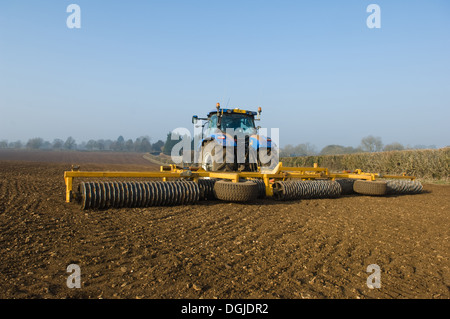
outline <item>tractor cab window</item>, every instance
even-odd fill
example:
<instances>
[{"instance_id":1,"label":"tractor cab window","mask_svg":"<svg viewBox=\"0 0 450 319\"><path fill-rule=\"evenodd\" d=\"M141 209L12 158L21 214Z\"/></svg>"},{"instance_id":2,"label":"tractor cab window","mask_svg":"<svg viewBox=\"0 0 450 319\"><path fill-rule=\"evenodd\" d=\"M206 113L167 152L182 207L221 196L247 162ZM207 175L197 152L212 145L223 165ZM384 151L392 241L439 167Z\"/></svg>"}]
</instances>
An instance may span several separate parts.
<instances>
[{"instance_id":1,"label":"tractor cab window","mask_svg":"<svg viewBox=\"0 0 450 319\"><path fill-rule=\"evenodd\" d=\"M207 126L205 126L206 128L206 135L210 135L215 133L216 132L218 128L217 127L217 115L213 114L209 119Z\"/></svg>"},{"instance_id":2,"label":"tractor cab window","mask_svg":"<svg viewBox=\"0 0 450 319\"><path fill-rule=\"evenodd\" d=\"M210 118L208 128L211 129L217 128L217 115L212 115Z\"/></svg>"},{"instance_id":3,"label":"tractor cab window","mask_svg":"<svg viewBox=\"0 0 450 319\"><path fill-rule=\"evenodd\" d=\"M226 132L227 129L231 129L241 131L244 133L255 134L256 131L253 117L247 115L241 114L227 114L222 117L221 122L221 130Z\"/></svg>"}]
</instances>

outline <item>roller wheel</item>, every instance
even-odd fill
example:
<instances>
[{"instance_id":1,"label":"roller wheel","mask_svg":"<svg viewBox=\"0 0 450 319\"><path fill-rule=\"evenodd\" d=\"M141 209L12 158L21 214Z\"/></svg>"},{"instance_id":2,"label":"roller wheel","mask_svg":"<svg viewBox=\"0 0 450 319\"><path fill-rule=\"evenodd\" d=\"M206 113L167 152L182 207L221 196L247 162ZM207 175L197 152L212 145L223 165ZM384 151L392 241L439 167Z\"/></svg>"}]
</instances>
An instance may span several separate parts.
<instances>
[{"instance_id":1,"label":"roller wheel","mask_svg":"<svg viewBox=\"0 0 450 319\"><path fill-rule=\"evenodd\" d=\"M217 180L215 179L199 179L198 184L200 191L200 198L203 200L213 200L215 199L214 190L214 186Z\"/></svg>"},{"instance_id":2,"label":"roller wheel","mask_svg":"<svg viewBox=\"0 0 450 319\"><path fill-rule=\"evenodd\" d=\"M370 195L381 196L386 195L387 191L387 183L383 181L372 181L360 180L356 180L353 185L353 190L357 193L365 195Z\"/></svg>"},{"instance_id":3,"label":"roller wheel","mask_svg":"<svg viewBox=\"0 0 450 319\"><path fill-rule=\"evenodd\" d=\"M214 187L214 191L216 198L226 201L241 202L251 201L257 199L259 193L259 189L258 184L252 181L241 182L235 183L230 181L224 180L220 180L215 183Z\"/></svg>"},{"instance_id":4,"label":"roller wheel","mask_svg":"<svg viewBox=\"0 0 450 319\"><path fill-rule=\"evenodd\" d=\"M276 200L297 200L302 199L325 198L335 198L341 196L342 189L340 185L335 181L324 180L304 181L293 180L289 181L279 181L274 183L273 188L273 195Z\"/></svg>"},{"instance_id":5,"label":"roller wheel","mask_svg":"<svg viewBox=\"0 0 450 319\"><path fill-rule=\"evenodd\" d=\"M79 191L80 195L78 196L82 209L103 209L108 208L139 207L162 206L184 205L195 204L200 198L200 189L197 183L190 181L172 181L162 182L152 181L150 182L82 182L79 186Z\"/></svg>"},{"instance_id":6,"label":"roller wheel","mask_svg":"<svg viewBox=\"0 0 450 319\"><path fill-rule=\"evenodd\" d=\"M340 185L342 190L341 195L349 195L354 194L353 185L355 181L354 179L336 179L336 182Z\"/></svg>"},{"instance_id":7,"label":"roller wheel","mask_svg":"<svg viewBox=\"0 0 450 319\"><path fill-rule=\"evenodd\" d=\"M266 186L263 180L261 179L253 178L249 178L248 180L253 182L257 184L258 186L258 198L265 198L266 196Z\"/></svg>"},{"instance_id":8,"label":"roller wheel","mask_svg":"<svg viewBox=\"0 0 450 319\"><path fill-rule=\"evenodd\" d=\"M422 184L418 181L404 180L388 180L387 183L387 194L392 195L414 194L418 194L422 192L423 188Z\"/></svg>"}]
</instances>

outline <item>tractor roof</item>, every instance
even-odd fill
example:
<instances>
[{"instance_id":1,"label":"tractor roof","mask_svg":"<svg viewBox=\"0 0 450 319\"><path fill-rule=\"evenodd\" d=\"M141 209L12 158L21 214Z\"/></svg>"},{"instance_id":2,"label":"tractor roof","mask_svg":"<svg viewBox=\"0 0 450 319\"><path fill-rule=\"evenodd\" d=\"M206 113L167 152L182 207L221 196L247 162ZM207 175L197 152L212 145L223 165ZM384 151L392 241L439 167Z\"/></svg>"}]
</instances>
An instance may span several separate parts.
<instances>
[{"instance_id":1,"label":"tractor roof","mask_svg":"<svg viewBox=\"0 0 450 319\"><path fill-rule=\"evenodd\" d=\"M219 109L219 112L223 114L225 113L232 114L245 114L253 116L257 115L257 112L245 110L240 109L236 108L232 109L221 109L223 108ZM211 114L217 113L217 110L213 110L208 113L208 116L213 115Z\"/></svg>"}]
</instances>

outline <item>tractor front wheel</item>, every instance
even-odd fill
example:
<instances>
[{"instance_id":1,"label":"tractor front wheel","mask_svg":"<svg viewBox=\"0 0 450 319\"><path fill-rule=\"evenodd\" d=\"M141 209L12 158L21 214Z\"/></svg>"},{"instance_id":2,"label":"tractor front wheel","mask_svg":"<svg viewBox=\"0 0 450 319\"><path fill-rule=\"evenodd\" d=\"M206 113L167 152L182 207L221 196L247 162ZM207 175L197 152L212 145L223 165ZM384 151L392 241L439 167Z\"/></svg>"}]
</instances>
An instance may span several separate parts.
<instances>
[{"instance_id":1,"label":"tractor front wheel","mask_svg":"<svg viewBox=\"0 0 450 319\"><path fill-rule=\"evenodd\" d=\"M220 200L236 202L244 202L251 201L257 199L260 193L258 184L252 181L240 182L234 182L226 180L220 180L215 183L214 188L214 193L216 198Z\"/></svg>"},{"instance_id":2,"label":"tractor front wheel","mask_svg":"<svg viewBox=\"0 0 450 319\"><path fill-rule=\"evenodd\" d=\"M203 146L201 152L201 164L202 168L206 171L219 171L224 170L225 166L225 162L224 160L220 163L216 161L216 154L220 154L222 146L218 145L214 141L210 141Z\"/></svg>"}]
</instances>

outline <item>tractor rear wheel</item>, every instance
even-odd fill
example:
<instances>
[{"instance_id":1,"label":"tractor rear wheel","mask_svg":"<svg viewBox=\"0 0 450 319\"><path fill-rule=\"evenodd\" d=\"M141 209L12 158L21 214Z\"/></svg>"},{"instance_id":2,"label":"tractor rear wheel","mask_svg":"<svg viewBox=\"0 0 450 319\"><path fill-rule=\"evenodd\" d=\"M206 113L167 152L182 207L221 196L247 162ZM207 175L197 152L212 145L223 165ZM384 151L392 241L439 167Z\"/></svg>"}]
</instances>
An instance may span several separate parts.
<instances>
[{"instance_id":1,"label":"tractor rear wheel","mask_svg":"<svg viewBox=\"0 0 450 319\"><path fill-rule=\"evenodd\" d=\"M226 201L241 202L251 201L257 199L259 193L259 189L258 184L252 181L240 182L234 182L226 180L220 180L215 183L214 188L214 193L217 199Z\"/></svg>"}]
</instances>

